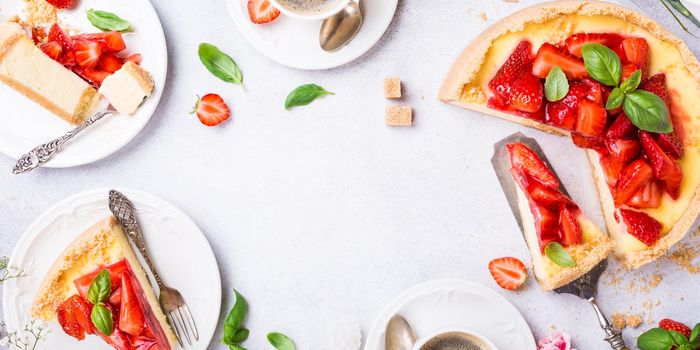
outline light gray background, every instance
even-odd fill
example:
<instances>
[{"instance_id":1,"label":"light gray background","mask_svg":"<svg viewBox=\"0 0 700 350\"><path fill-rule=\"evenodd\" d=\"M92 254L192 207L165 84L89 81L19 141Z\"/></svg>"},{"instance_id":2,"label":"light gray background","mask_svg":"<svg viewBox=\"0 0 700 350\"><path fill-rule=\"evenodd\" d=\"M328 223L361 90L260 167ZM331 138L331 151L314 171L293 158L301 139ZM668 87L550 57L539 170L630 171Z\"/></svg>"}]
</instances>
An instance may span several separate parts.
<instances>
[{"instance_id":1,"label":"light gray background","mask_svg":"<svg viewBox=\"0 0 700 350\"><path fill-rule=\"evenodd\" d=\"M462 48L492 22L536 1L519 2L448 0L403 0L385 37L363 57L341 68L319 72L303 72L272 63L254 50L236 31L224 1L153 1L167 33L170 67L166 90L156 114L136 140L111 157L88 166L69 169L43 169L21 177L9 174L13 161L0 155L0 254L10 254L18 237L32 221L52 204L74 193L98 187L129 187L151 192L174 203L188 213L207 235L219 261L224 288L222 320L232 303L231 288L237 288L250 302L250 338L244 345L250 349L270 349L264 337L268 331L281 331L291 336L301 349L332 349L331 331L339 322L357 322L366 334L382 308L403 289L436 278L463 278L496 288L486 268L490 259L510 254L526 260L530 258L489 163L493 142L518 130L538 139L572 195L598 223L602 223L584 155L567 140L436 102L435 94L445 73ZM666 315L690 323L698 321L697 277L664 260L627 275L628 280L616 286L601 284L600 301L606 312L628 311L643 312L643 302L661 300L661 304L650 311L655 322ZM554 325L571 333L578 350L606 348L590 306L572 297L543 293L532 278L520 293L499 291L520 309L538 338ZM219 81L203 69L195 50L202 41L214 42L236 59L244 73L248 92ZM390 103L382 97L382 79L397 75L404 81L405 103L414 106L415 127L390 129L383 124L384 107ZM189 112L197 94L222 93L232 110L232 120L216 128L203 127ZM287 93L301 83L316 82L337 94L287 113L282 108ZM655 272L663 273L664 281L650 293L631 293L625 285ZM654 1L648 1L647 10L662 13L666 11ZM630 346L640 330L624 332ZM210 348L222 348L218 333ZM479 19L481 10L489 17L487 23Z\"/></svg>"}]
</instances>

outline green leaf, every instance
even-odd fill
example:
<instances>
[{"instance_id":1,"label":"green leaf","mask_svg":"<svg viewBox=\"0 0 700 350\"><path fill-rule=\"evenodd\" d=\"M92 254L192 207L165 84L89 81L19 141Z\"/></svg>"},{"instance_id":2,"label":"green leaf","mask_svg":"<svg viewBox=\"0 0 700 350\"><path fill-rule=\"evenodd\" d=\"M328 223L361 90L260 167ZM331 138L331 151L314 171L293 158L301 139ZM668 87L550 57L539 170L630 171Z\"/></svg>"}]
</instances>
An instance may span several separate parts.
<instances>
[{"instance_id":1,"label":"green leaf","mask_svg":"<svg viewBox=\"0 0 700 350\"><path fill-rule=\"evenodd\" d=\"M674 344L673 338L671 336L666 330L659 328L654 328L644 333L637 338L637 347L641 350L669 350Z\"/></svg>"},{"instance_id":2,"label":"green leaf","mask_svg":"<svg viewBox=\"0 0 700 350\"><path fill-rule=\"evenodd\" d=\"M198 54L200 59L203 64L213 75L226 82L236 84L243 86L243 76L237 64L230 56L223 52L217 47L211 44L206 43L202 43L199 45Z\"/></svg>"},{"instance_id":3,"label":"green leaf","mask_svg":"<svg viewBox=\"0 0 700 350\"><path fill-rule=\"evenodd\" d=\"M619 57L615 52L603 45L595 43L589 43L582 46L582 51L585 67L591 78L599 82L608 86L618 86L621 78L621 62Z\"/></svg>"},{"instance_id":4,"label":"green leaf","mask_svg":"<svg viewBox=\"0 0 700 350\"><path fill-rule=\"evenodd\" d=\"M224 324L224 330L223 343L230 346L240 342L241 341L235 341L237 334L242 325L248 310L248 304L244 297L234 289L236 299L235 303L228 316Z\"/></svg>"},{"instance_id":5,"label":"green leaf","mask_svg":"<svg viewBox=\"0 0 700 350\"><path fill-rule=\"evenodd\" d=\"M298 87L288 94L285 103L285 109L289 110L290 108L300 106L304 106L309 104L318 98L325 95L334 95L334 93L327 91L322 87L315 84L306 84Z\"/></svg>"},{"instance_id":6,"label":"green leaf","mask_svg":"<svg viewBox=\"0 0 700 350\"><path fill-rule=\"evenodd\" d=\"M4 270L7 269L9 262L9 258L6 256L2 256L4 257L0 258L0 270Z\"/></svg>"},{"instance_id":7,"label":"green leaf","mask_svg":"<svg viewBox=\"0 0 700 350\"><path fill-rule=\"evenodd\" d=\"M558 265L564 267L571 267L576 266L576 263L569 253L566 251L562 245L556 242L550 242L545 248L545 253L548 258L553 262Z\"/></svg>"},{"instance_id":8,"label":"green leaf","mask_svg":"<svg viewBox=\"0 0 700 350\"><path fill-rule=\"evenodd\" d=\"M700 323L694 327L692 331L689 339L689 343L694 349L700 347Z\"/></svg>"},{"instance_id":9,"label":"green leaf","mask_svg":"<svg viewBox=\"0 0 700 350\"><path fill-rule=\"evenodd\" d=\"M241 346L234 344L230 344L232 345L228 345L230 350L247 350L247 349Z\"/></svg>"},{"instance_id":10,"label":"green leaf","mask_svg":"<svg viewBox=\"0 0 700 350\"><path fill-rule=\"evenodd\" d=\"M249 336L249 330L245 328L244 328L237 330L233 338L233 342L236 343L240 343L246 340Z\"/></svg>"},{"instance_id":11,"label":"green leaf","mask_svg":"<svg viewBox=\"0 0 700 350\"><path fill-rule=\"evenodd\" d=\"M550 71L547 76L545 82L544 88L545 96L547 100L553 102L558 101L565 97L569 90L569 86L568 81L563 71L558 66L554 66Z\"/></svg>"},{"instance_id":12,"label":"green leaf","mask_svg":"<svg viewBox=\"0 0 700 350\"><path fill-rule=\"evenodd\" d=\"M624 100L625 96L621 89L616 87L611 92L606 103L605 109L611 110L617 108L621 106Z\"/></svg>"},{"instance_id":13,"label":"green leaf","mask_svg":"<svg viewBox=\"0 0 700 350\"><path fill-rule=\"evenodd\" d=\"M677 347L676 346L676 350L693 350L693 349L690 345L686 344L682 344L684 345L681 345Z\"/></svg>"},{"instance_id":14,"label":"green leaf","mask_svg":"<svg viewBox=\"0 0 700 350\"><path fill-rule=\"evenodd\" d=\"M681 333L677 331L673 330L668 330L668 332L671 337L676 345L683 345L688 344L688 339Z\"/></svg>"},{"instance_id":15,"label":"green leaf","mask_svg":"<svg viewBox=\"0 0 700 350\"><path fill-rule=\"evenodd\" d=\"M93 280L89 288L88 293L88 300L94 304L97 304L105 300L110 297L111 291L111 277L109 271L105 269L100 272Z\"/></svg>"},{"instance_id":16,"label":"green leaf","mask_svg":"<svg viewBox=\"0 0 700 350\"><path fill-rule=\"evenodd\" d=\"M630 119L634 125L643 130L651 132L662 133L669 133L673 131L673 127L670 121L670 116L668 108L662 99L654 93L642 90L637 90L628 93L623 103L623 109L625 113Z\"/></svg>"},{"instance_id":17,"label":"green leaf","mask_svg":"<svg viewBox=\"0 0 700 350\"><path fill-rule=\"evenodd\" d=\"M620 88L623 92L628 93L633 91L637 89L641 81L642 72L638 69L636 71L620 84Z\"/></svg>"},{"instance_id":18,"label":"green leaf","mask_svg":"<svg viewBox=\"0 0 700 350\"><path fill-rule=\"evenodd\" d=\"M111 311L106 307L100 303L93 306L91 314L91 318L92 322L98 330L101 333L106 336L111 336L113 329L113 316Z\"/></svg>"},{"instance_id":19,"label":"green leaf","mask_svg":"<svg viewBox=\"0 0 700 350\"><path fill-rule=\"evenodd\" d=\"M127 21L121 18L117 15L113 13L91 9L87 11L87 17L91 24L97 28L103 31L111 31L126 32L131 29L131 24Z\"/></svg>"},{"instance_id":20,"label":"green leaf","mask_svg":"<svg viewBox=\"0 0 700 350\"><path fill-rule=\"evenodd\" d=\"M281 333L277 332L272 332L267 335L268 342L278 350L296 350L295 345L291 338Z\"/></svg>"}]
</instances>

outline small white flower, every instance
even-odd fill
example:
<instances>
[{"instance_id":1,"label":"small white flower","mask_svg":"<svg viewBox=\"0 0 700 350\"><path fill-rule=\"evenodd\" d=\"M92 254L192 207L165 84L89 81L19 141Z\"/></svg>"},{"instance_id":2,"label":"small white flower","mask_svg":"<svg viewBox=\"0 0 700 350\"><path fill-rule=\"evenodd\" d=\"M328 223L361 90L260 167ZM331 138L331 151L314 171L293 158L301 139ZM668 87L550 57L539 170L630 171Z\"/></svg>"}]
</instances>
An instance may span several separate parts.
<instances>
[{"instance_id":1,"label":"small white flower","mask_svg":"<svg viewBox=\"0 0 700 350\"><path fill-rule=\"evenodd\" d=\"M0 339L0 347L7 346L9 342L9 336L6 336Z\"/></svg>"}]
</instances>

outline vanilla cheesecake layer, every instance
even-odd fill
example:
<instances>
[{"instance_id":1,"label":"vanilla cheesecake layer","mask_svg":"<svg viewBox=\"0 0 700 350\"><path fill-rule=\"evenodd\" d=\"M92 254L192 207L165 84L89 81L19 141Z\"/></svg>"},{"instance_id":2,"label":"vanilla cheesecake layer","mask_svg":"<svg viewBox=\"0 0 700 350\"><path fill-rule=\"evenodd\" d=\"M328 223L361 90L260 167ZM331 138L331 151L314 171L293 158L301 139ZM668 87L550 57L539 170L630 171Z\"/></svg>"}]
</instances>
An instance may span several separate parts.
<instances>
[{"instance_id":1,"label":"vanilla cheesecake layer","mask_svg":"<svg viewBox=\"0 0 700 350\"><path fill-rule=\"evenodd\" d=\"M52 59L34 45L33 41L28 37L20 25L16 23L9 22L0 24L0 80L60 117L71 123L78 123L83 121L92 108L98 97L96 90L75 74Z\"/></svg>"},{"instance_id":2,"label":"vanilla cheesecake layer","mask_svg":"<svg viewBox=\"0 0 700 350\"><path fill-rule=\"evenodd\" d=\"M132 62L128 62L123 65L121 69L106 78L105 78L98 92L105 97L110 103L120 114L129 115L134 113L145 99L150 96L154 88L154 84L150 75L147 71Z\"/></svg>"}]
</instances>

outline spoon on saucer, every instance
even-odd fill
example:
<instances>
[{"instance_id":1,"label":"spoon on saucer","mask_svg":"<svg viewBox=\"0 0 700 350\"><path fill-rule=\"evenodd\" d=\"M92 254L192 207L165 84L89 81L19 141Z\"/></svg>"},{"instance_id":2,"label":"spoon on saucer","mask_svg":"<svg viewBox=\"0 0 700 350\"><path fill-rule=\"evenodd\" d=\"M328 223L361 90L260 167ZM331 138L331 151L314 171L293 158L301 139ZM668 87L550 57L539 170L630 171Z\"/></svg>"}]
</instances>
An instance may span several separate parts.
<instances>
[{"instance_id":1,"label":"spoon on saucer","mask_svg":"<svg viewBox=\"0 0 700 350\"><path fill-rule=\"evenodd\" d=\"M410 325L405 318L399 315L394 315L390 320L387 326L385 338L385 350L410 350L416 342L416 336Z\"/></svg>"},{"instance_id":2,"label":"spoon on saucer","mask_svg":"<svg viewBox=\"0 0 700 350\"><path fill-rule=\"evenodd\" d=\"M331 52L340 49L353 39L361 27L363 20L363 14L360 7L360 0L351 0L345 8L336 14L324 20L321 27L319 41L321 48L326 51Z\"/></svg>"}]
</instances>

